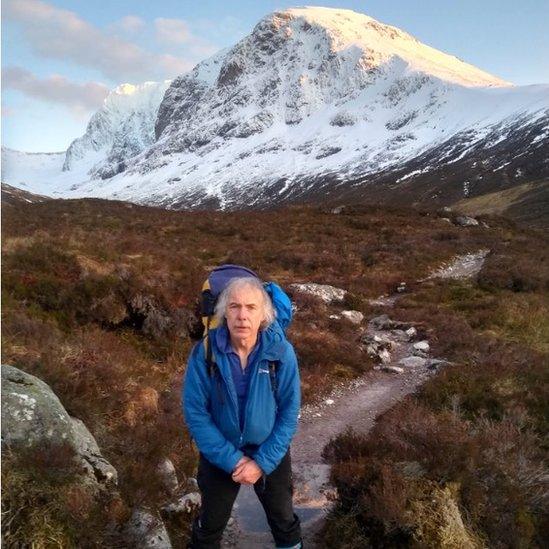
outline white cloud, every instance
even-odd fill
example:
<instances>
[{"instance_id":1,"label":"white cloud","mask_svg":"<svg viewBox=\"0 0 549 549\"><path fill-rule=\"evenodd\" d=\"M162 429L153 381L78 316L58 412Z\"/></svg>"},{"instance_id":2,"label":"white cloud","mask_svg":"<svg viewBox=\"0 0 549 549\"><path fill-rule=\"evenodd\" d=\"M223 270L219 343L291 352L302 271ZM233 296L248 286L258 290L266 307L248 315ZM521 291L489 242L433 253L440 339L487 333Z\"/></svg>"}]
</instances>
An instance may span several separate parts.
<instances>
[{"instance_id":1,"label":"white cloud","mask_svg":"<svg viewBox=\"0 0 549 549\"><path fill-rule=\"evenodd\" d=\"M157 41L179 47L181 51L192 57L201 60L211 55L220 49L208 41L196 35L191 32L189 23L180 19L156 18L154 24Z\"/></svg>"},{"instance_id":2,"label":"white cloud","mask_svg":"<svg viewBox=\"0 0 549 549\"><path fill-rule=\"evenodd\" d=\"M72 110L74 114L79 115L97 110L109 92L108 88L101 83L89 82L82 84L75 83L62 76L56 75L41 79L31 72L20 67L9 67L2 70L2 84L5 89L14 89L22 92L29 96L48 102L61 104Z\"/></svg>"},{"instance_id":3,"label":"white cloud","mask_svg":"<svg viewBox=\"0 0 549 549\"><path fill-rule=\"evenodd\" d=\"M2 8L3 16L19 23L25 36L36 55L68 61L99 70L107 77L117 82L129 81L138 82L171 78L189 70L194 63L184 59L179 59L170 54L158 55L146 51L135 44L110 35L80 18L77 14L71 11L58 8L40 0L4 0Z\"/></svg>"},{"instance_id":4,"label":"white cloud","mask_svg":"<svg viewBox=\"0 0 549 549\"><path fill-rule=\"evenodd\" d=\"M141 30L145 27L145 22L142 18L133 15L129 15L124 17L120 20L118 24L121 29L128 33L132 33L137 32Z\"/></svg>"},{"instance_id":5,"label":"white cloud","mask_svg":"<svg viewBox=\"0 0 549 549\"><path fill-rule=\"evenodd\" d=\"M154 23L157 36L160 41L177 44L183 44L188 43L192 36L188 24L184 21L179 19L155 18Z\"/></svg>"}]
</instances>

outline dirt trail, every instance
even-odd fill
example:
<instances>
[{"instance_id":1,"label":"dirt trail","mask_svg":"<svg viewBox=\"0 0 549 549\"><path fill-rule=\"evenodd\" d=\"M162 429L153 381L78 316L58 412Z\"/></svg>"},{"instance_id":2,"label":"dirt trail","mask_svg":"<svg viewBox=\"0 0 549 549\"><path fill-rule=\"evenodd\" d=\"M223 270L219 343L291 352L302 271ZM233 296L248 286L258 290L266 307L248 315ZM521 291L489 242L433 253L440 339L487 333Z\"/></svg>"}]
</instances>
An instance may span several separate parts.
<instances>
[{"instance_id":1,"label":"dirt trail","mask_svg":"<svg viewBox=\"0 0 549 549\"><path fill-rule=\"evenodd\" d=\"M426 354L413 347L418 338L405 336L406 326L391 326L390 321L385 326L370 322L362 334L372 340L391 340L390 360L385 363L382 369L372 371L344 387L335 388L330 396L318 405L302 407L299 429L291 445L294 479L294 504L296 512L301 518L306 547L316 547L314 536L320 529L324 518L331 506L329 496L333 489L328 485L329 466L322 461L321 452L328 441L349 426L362 433L368 433L379 415L389 409L406 395L412 393L430 376L436 372L435 361L425 358ZM224 536L223 548L258 549L274 546L264 513L251 487L242 487L233 510L233 516ZM431 274L428 278L440 277L445 279L450 271L454 277L465 278L475 276L481 268L487 251L480 250L475 253L456 257L450 264L451 269L446 265ZM400 295L382 296L377 301L389 311ZM399 360L412 356L418 357L405 365ZM386 371L394 366L403 373Z\"/></svg>"},{"instance_id":2,"label":"dirt trail","mask_svg":"<svg viewBox=\"0 0 549 549\"><path fill-rule=\"evenodd\" d=\"M426 278L421 280L421 281L433 278L445 278L460 279L473 277L478 274L482 267L485 259L490 251L489 249L481 249L476 252L463 255L457 256L447 264L440 265L438 269L434 271Z\"/></svg>"},{"instance_id":3,"label":"dirt trail","mask_svg":"<svg viewBox=\"0 0 549 549\"><path fill-rule=\"evenodd\" d=\"M294 502L296 513L300 516L307 547L315 547L313 537L320 527L323 519L331 504L327 497L332 490L328 484L329 466L322 461L321 451L330 440L349 426L366 434L372 427L377 416L390 408L404 396L414 391L432 372L424 366L407 367L401 375L378 370L369 372L343 389L337 389L319 405L303 407L298 431L292 442L292 458L294 478ZM242 486L233 513L234 521L227 530L225 547L236 547L240 549L250 549L273 546L271 535L262 510L252 488ZM411 354L411 342L401 344L393 353L392 364L396 365L400 359Z\"/></svg>"}]
</instances>

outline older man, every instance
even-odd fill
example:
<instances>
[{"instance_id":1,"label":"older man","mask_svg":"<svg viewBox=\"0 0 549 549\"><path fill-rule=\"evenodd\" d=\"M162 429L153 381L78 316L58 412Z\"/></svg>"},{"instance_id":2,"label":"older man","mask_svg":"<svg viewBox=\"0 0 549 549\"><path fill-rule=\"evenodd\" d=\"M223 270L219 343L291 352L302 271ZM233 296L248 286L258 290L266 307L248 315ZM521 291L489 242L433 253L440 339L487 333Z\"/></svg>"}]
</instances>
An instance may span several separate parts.
<instances>
[{"instance_id":1,"label":"older man","mask_svg":"<svg viewBox=\"0 0 549 549\"><path fill-rule=\"evenodd\" d=\"M213 548L218 547L241 484L251 484L264 508L277 548L302 548L300 522L292 507L292 488L289 446L296 429L300 403L300 383L295 353L275 318L276 312L269 296L257 277L233 278L219 297L216 308L220 327L210 330L207 344L211 346L212 358L216 366L210 375L207 365L204 341L193 348L187 367L183 397L186 422L200 452L198 483L203 497L200 515L193 525L191 548Z\"/></svg>"}]
</instances>

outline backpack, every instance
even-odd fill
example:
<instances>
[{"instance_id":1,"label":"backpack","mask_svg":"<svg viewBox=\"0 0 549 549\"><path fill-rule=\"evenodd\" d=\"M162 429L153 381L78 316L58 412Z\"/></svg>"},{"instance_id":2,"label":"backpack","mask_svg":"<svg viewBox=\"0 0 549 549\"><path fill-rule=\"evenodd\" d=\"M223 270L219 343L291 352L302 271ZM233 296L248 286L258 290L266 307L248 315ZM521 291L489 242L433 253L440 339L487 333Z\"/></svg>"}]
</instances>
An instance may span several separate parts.
<instances>
[{"instance_id":1,"label":"backpack","mask_svg":"<svg viewBox=\"0 0 549 549\"><path fill-rule=\"evenodd\" d=\"M252 277L259 279L258 275L252 270L242 266L230 264L225 264L213 269L203 283L201 297L201 315L204 328L204 341L206 361L208 372L211 378L218 370L217 365L213 359L211 347L208 336L209 330L217 327L217 321L214 314L218 297L232 279L240 277ZM272 282L262 284L271 299L276 312L276 319L284 333L291 321L292 317L291 301L287 295L277 284ZM272 390L276 393L276 371L277 363L270 361L269 370Z\"/></svg>"}]
</instances>

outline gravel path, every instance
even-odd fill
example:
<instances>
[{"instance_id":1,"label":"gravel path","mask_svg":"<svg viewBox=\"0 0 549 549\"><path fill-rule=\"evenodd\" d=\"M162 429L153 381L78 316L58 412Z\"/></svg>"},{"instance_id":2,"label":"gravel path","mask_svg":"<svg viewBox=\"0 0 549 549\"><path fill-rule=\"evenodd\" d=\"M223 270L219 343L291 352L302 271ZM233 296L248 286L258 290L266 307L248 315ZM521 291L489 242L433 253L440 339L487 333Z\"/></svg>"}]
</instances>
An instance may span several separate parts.
<instances>
[{"instance_id":1,"label":"gravel path","mask_svg":"<svg viewBox=\"0 0 549 549\"><path fill-rule=\"evenodd\" d=\"M424 356L413 347L417 339L403 337L406 326L380 327L371 322L363 330L363 335L392 340L391 357L383 366L346 385L335 387L330 395L316 406L303 406L298 431L291 445L294 480L294 504L296 512L301 517L304 540L308 548L318 547L314 538L320 529L324 518L332 504L333 489L329 484L329 466L321 459L321 452L328 441L349 427L365 434L371 430L377 417L390 408L405 396L413 392L430 376L436 372L436 367L429 367L434 361L428 359L423 362L419 359L407 365L400 362L403 357ZM262 508L251 487L242 487L233 510L233 516L224 535L223 548L254 549L275 547ZM467 278L477 275L489 250L479 250L478 252L457 256L448 264L443 265L426 278ZM390 309L401 295L378 297L377 304ZM392 367L401 373L387 371Z\"/></svg>"},{"instance_id":2,"label":"gravel path","mask_svg":"<svg viewBox=\"0 0 549 549\"><path fill-rule=\"evenodd\" d=\"M301 520L307 547L315 547L314 537L331 505L329 498L332 490L328 483L329 467L321 458L322 448L334 437L350 426L360 432L367 433L372 427L376 418L406 395L413 392L435 370L429 370L426 364L405 367L401 365L404 371L399 374L381 370L373 371L345 386L336 387L324 401L314 406L303 406L298 431L291 446L294 477L294 505ZM261 507L251 487L242 487L233 510L234 519L227 529L224 546L242 549L253 549L273 546L272 539ZM413 354L413 341L394 341L395 346L392 352L392 361L384 366L397 366L400 359ZM377 329L369 325L365 333L372 336L386 336L390 331Z\"/></svg>"}]
</instances>

